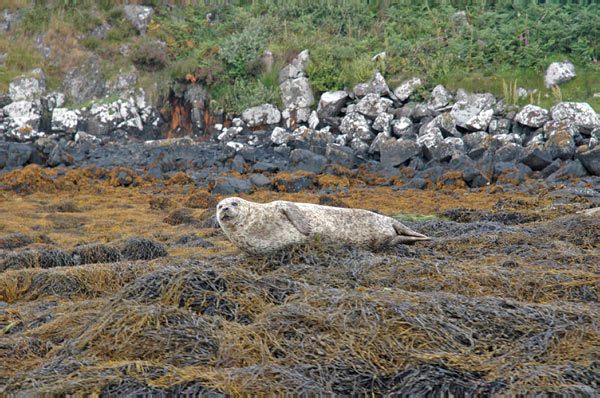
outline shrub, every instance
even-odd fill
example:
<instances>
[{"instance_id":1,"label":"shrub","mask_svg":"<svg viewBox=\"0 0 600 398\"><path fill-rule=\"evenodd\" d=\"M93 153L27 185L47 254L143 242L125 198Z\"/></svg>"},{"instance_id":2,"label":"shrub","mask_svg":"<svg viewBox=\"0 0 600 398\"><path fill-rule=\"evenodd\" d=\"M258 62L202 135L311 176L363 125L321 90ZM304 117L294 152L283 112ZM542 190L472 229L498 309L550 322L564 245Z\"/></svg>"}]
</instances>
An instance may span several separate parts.
<instances>
[{"instance_id":1,"label":"shrub","mask_svg":"<svg viewBox=\"0 0 600 398\"><path fill-rule=\"evenodd\" d=\"M149 71L159 70L163 68L168 64L169 60L166 47L163 43L156 41L145 40L135 48L131 56L132 62L142 69Z\"/></svg>"},{"instance_id":2,"label":"shrub","mask_svg":"<svg viewBox=\"0 0 600 398\"><path fill-rule=\"evenodd\" d=\"M249 74L249 65L261 55L266 45L266 34L260 27L249 26L241 32L230 35L220 48L219 55L225 63L228 69L228 74L234 79L242 77L247 77Z\"/></svg>"}]
</instances>

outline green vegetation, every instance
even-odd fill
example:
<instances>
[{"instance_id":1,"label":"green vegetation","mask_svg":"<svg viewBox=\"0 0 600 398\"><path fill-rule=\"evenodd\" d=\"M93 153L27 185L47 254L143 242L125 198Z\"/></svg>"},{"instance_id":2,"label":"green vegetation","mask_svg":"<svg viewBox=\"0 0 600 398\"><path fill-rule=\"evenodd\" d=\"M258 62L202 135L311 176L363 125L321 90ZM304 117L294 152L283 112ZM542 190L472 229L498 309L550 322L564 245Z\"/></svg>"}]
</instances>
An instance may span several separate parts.
<instances>
[{"instance_id":1,"label":"green vegetation","mask_svg":"<svg viewBox=\"0 0 600 398\"><path fill-rule=\"evenodd\" d=\"M560 88L563 100L586 101L600 111L600 99L592 97L600 88L600 15L598 1L570 2L498 1L492 6L484 2L462 1L415 2L399 0L343 1L306 2L299 0L230 1L231 5L207 6L204 1L171 1L171 5L164 5L162 1L144 1L156 8L146 36L140 38L131 24L125 21L120 6L124 1L106 0L95 2L89 0L39 1L26 11L14 33L21 43L32 42L33 35L48 30L56 20L69 26L80 50L97 52L106 63L133 64L154 74L156 80L200 81L207 86L216 106L235 113L247 106L268 102L277 103L279 98L276 72L263 70L261 55L266 49L273 52L277 69L287 63L300 51L308 48L311 61L306 71L316 93L348 87L367 80L377 69L383 74L392 88L406 78L417 75L425 81L422 97L437 84L479 92L488 91L504 97L503 81L538 92L516 101L520 105L531 102L548 107L556 100L556 94L543 86L542 73L551 62L568 58L576 64L578 77ZM51 61L29 55L23 61L6 63L5 70L0 70L0 90L5 90L10 79L32 67L57 68ZM91 29L106 23L112 25L105 40L90 36ZM458 9L466 10L468 25L457 23L452 17ZM0 51L20 51L0 36ZM154 39L166 42L165 53L152 44ZM386 59L373 62L370 58L384 50ZM124 57L118 49L126 44L133 50Z\"/></svg>"}]
</instances>

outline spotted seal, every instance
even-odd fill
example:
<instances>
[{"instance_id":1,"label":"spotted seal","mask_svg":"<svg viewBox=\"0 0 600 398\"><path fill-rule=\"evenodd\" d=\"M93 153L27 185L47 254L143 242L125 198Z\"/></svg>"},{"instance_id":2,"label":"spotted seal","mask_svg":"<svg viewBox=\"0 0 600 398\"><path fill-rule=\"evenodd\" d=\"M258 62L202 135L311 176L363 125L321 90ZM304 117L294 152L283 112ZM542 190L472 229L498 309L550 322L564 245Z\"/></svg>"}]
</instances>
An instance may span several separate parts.
<instances>
[{"instance_id":1,"label":"spotted seal","mask_svg":"<svg viewBox=\"0 0 600 398\"><path fill-rule=\"evenodd\" d=\"M313 204L283 201L275 201L263 204L252 202L236 197L230 197L219 202L217 206L217 220L227 237L240 249L251 254L264 254L293 245L306 243L316 239L331 243L376 247L387 246L431 239L426 236L412 230L395 219L366 210L333 207Z\"/></svg>"}]
</instances>

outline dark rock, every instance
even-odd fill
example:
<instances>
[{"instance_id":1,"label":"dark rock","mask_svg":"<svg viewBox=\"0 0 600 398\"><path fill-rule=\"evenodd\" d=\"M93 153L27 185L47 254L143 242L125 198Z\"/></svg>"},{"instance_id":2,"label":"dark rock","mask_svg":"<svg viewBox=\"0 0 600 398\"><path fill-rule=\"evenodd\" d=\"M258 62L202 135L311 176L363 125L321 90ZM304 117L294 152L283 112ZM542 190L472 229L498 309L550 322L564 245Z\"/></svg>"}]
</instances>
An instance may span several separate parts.
<instances>
[{"instance_id":1,"label":"dark rock","mask_svg":"<svg viewBox=\"0 0 600 398\"><path fill-rule=\"evenodd\" d=\"M73 156L71 155L64 149L60 145L56 145L50 154L46 164L51 167L55 167L60 165L64 166L68 166L73 164L74 160Z\"/></svg>"},{"instance_id":2,"label":"dark rock","mask_svg":"<svg viewBox=\"0 0 600 398\"><path fill-rule=\"evenodd\" d=\"M560 169L563 162L559 159L555 159L552 163L547 166L542 170L541 171L542 177L546 178Z\"/></svg>"},{"instance_id":3,"label":"dark rock","mask_svg":"<svg viewBox=\"0 0 600 398\"><path fill-rule=\"evenodd\" d=\"M34 151L33 145L18 143L0 143L0 169L4 167L11 168L19 167L24 166L28 162Z\"/></svg>"},{"instance_id":4,"label":"dark rock","mask_svg":"<svg viewBox=\"0 0 600 398\"><path fill-rule=\"evenodd\" d=\"M549 181L553 181L565 179L584 177L589 174L579 159L572 160L565 161L563 165L557 170L548 176L547 179Z\"/></svg>"},{"instance_id":5,"label":"dark rock","mask_svg":"<svg viewBox=\"0 0 600 398\"><path fill-rule=\"evenodd\" d=\"M380 161L383 167L396 167L415 157L419 156L421 153L421 149L415 141L406 139L395 139L391 138L381 142L379 148L381 157Z\"/></svg>"},{"instance_id":6,"label":"dark rock","mask_svg":"<svg viewBox=\"0 0 600 398\"><path fill-rule=\"evenodd\" d=\"M263 174L252 174L249 178L250 182L255 186L260 187L266 187L270 185L271 184L271 180Z\"/></svg>"},{"instance_id":7,"label":"dark rock","mask_svg":"<svg viewBox=\"0 0 600 398\"><path fill-rule=\"evenodd\" d=\"M600 145L592 149L576 155L577 159L579 159L583 165L588 171L592 175L600 176Z\"/></svg>"},{"instance_id":8,"label":"dark rock","mask_svg":"<svg viewBox=\"0 0 600 398\"><path fill-rule=\"evenodd\" d=\"M558 131L551 135L546 142L544 146L545 150L547 150L553 158L559 158L564 160L571 159L575 153L575 143L573 138L569 132L565 131Z\"/></svg>"},{"instance_id":9,"label":"dark rock","mask_svg":"<svg viewBox=\"0 0 600 398\"><path fill-rule=\"evenodd\" d=\"M244 158L240 154L236 154L233 159L231 163L231 169L240 173L244 173L245 162Z\"/></svg>"},{"instance_id":10,"label":"dark rock","mask_svg":"<svg viewBox=\"0 0 600 398\"><path fill-rule=\"evenodd\" d=\"M527 147L523 159L520 161L534 170L541 170L551 164L553 160L551 154L547 150L541 149L537 147Z\"/></svg>"},{"instance_id":11,"label":"dark rock","mask_svg":"<svg viewBox=\"0 0 600 398\"><path fill-rule=\"evenodd\" d=\"M302 190L314 187L314 183L313 180L315 174L301 171L288 174L289 173L284 173L280 174L273 178L272 183L273 186L276 190L286 192L298 192Z\"/></svg>"},{"instance_id":12,"label":"dark rock","mask_svg":"<svg viewBox=\"0 0 600 398\"><path fill-rule=\"evenodd\" d=\"M462 171L463 179L471 188L476 188L486 186L489 182L488 178L478 169L470 164Z\"/></svg>"},{"instance_id":13,"label":"dark rock","mask_svg":"<svg viewBox=\"0 0 600 398\"><path fill-rule=\"evenodd\" d=\"M494 178L503 183L509 183L518 184L524 181L524 179L532 173L532 169L526 165L522 163L506 162L498 162L494 164Z\"/></svg>"},{"instance_id":14,"label":"dark rock","mask_svg":"<svg viewBox=\"0 0 600 398\"><path fill-rule=\"evenodd\" d=\"M258 161L251 166L252 170L259 172L276 172L286 167L286 163L278 162Z\"/></svg>"},{"instance_id":15,"label":"dark rock","mask_svg":"<svg viewBox=\"0 0 600 398\"><path fill-rule=\"evenodd\" d=\"M351 168L355 167L357 160L354 152L351 148L333 143L327 145L326 154L329 163L336 164L340 165L344 167Z\"/></svg>"},{"instance_id":16,"label":"dark rock","mask_svg":"<svg viewBox=\"0 0 600 398\"><path fill-rule=\"evenodd\" d=\"M229 195L240 193L248 193L251 191L252 187L251 183L247 180L239 178L233 177L218 177L214 182L214 186L210 192L214 194Z\"/></svg>"},{"instance_id":17,"label":"dark rock","mask_svg":"<svg viewBox=\"0 0 600 398\"><path fill-rule=\"evenodd\" d=\"M406 186L406 188L417 189L423 189L427 186L427 182L424 178L420 177L415 177L411 179L411 180Z\"/></svg>"},{"instance_id":18,"label":"dark rock","mask_svg":"<svg viewBox=\"0 0 600 398\"><path fill-rule=\"evenodd\" d=\"M490 145L488 139L489 135L484 132L477 132L465 135L462 138L465 145L465 149L468 156L472 159L476 160L480 158L486 151Z\"/></svg>"},{"instance_id":19,"label":"dark rock","mask_svg":"<svg viewBox=\"0 0 600 398\"><path fill-rule=\"evenodd\" d=\"M316 173L320 173L323 168L327 163L327 158L324 156L316 154L315 153L305 149L295 149L291 151L289 160L290 162L290 169L295 171L300 170L308 171Z\"/></svg>"}]
</instances>

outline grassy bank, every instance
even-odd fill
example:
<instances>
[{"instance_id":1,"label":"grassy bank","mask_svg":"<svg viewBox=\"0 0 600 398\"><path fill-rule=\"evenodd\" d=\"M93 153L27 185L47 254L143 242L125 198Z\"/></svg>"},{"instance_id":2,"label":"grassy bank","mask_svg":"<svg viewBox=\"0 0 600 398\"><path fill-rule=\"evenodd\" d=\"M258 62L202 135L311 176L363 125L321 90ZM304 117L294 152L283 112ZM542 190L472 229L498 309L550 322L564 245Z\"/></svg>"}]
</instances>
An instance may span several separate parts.
<instances>
[{"instance_id":1,"label":"grassy bank","mask_svg":"<svg viewBox=\"0 0 600 398\"><path fill-rule=\"evenodd\" d=\"M0 52L8 52L7 64L0 71L0 90L5 92L11 79L34 67L42 67L48 75L50 88L57 88L67 68L94 52L101 57L107 79L135 65L140 72L139 84L158 96L174 81L201 80L209 89L214 106L236 114L246 107L266 102L278 103L277 70L303 49L310 49L311 62L307 71L313 88L317 93L352 86L369 78L375 70L381 71L392 88L405 78L417 75L425 81L424 97L438 83L454 89L461 87L477 92L491 92L500 97L507 95L503 85L520 86L537 93L518 100L521 105L532 102L548 107L559 99L589 102L596 110L600 110L600 98L593 97L600 89L600 14L597 3L579 4L496 3L494 7L466 2L442 2L432 5L390 0L386 1L356 2L249 1L210 6L203 4L158 5L146 35L141 37L124 18L118 1L83 1L36 2L36 6L24 10L24 16L13 31L0 39ZM576 65L578 77L561 87L560 93L544 88L543 73L549 63L569 58ZM47 32L41 39L53 50L48 60L36 54L34 39L40 32ZM275 67L268 72L262 67L261 56L266 49L274 53ZM104 24L111 25L104 41L89 34L93 29ZM458 9L466 10L467 25L462 25L452 18ZM372 56L386 51L386 58L373 63ZM155 45L154 40L164 40L166 47L163 51ZM13 0L11 8L16 10L24 1ZM122 46L130 46L129 54L122 55Z\"/></svg>"}]
</instances>

